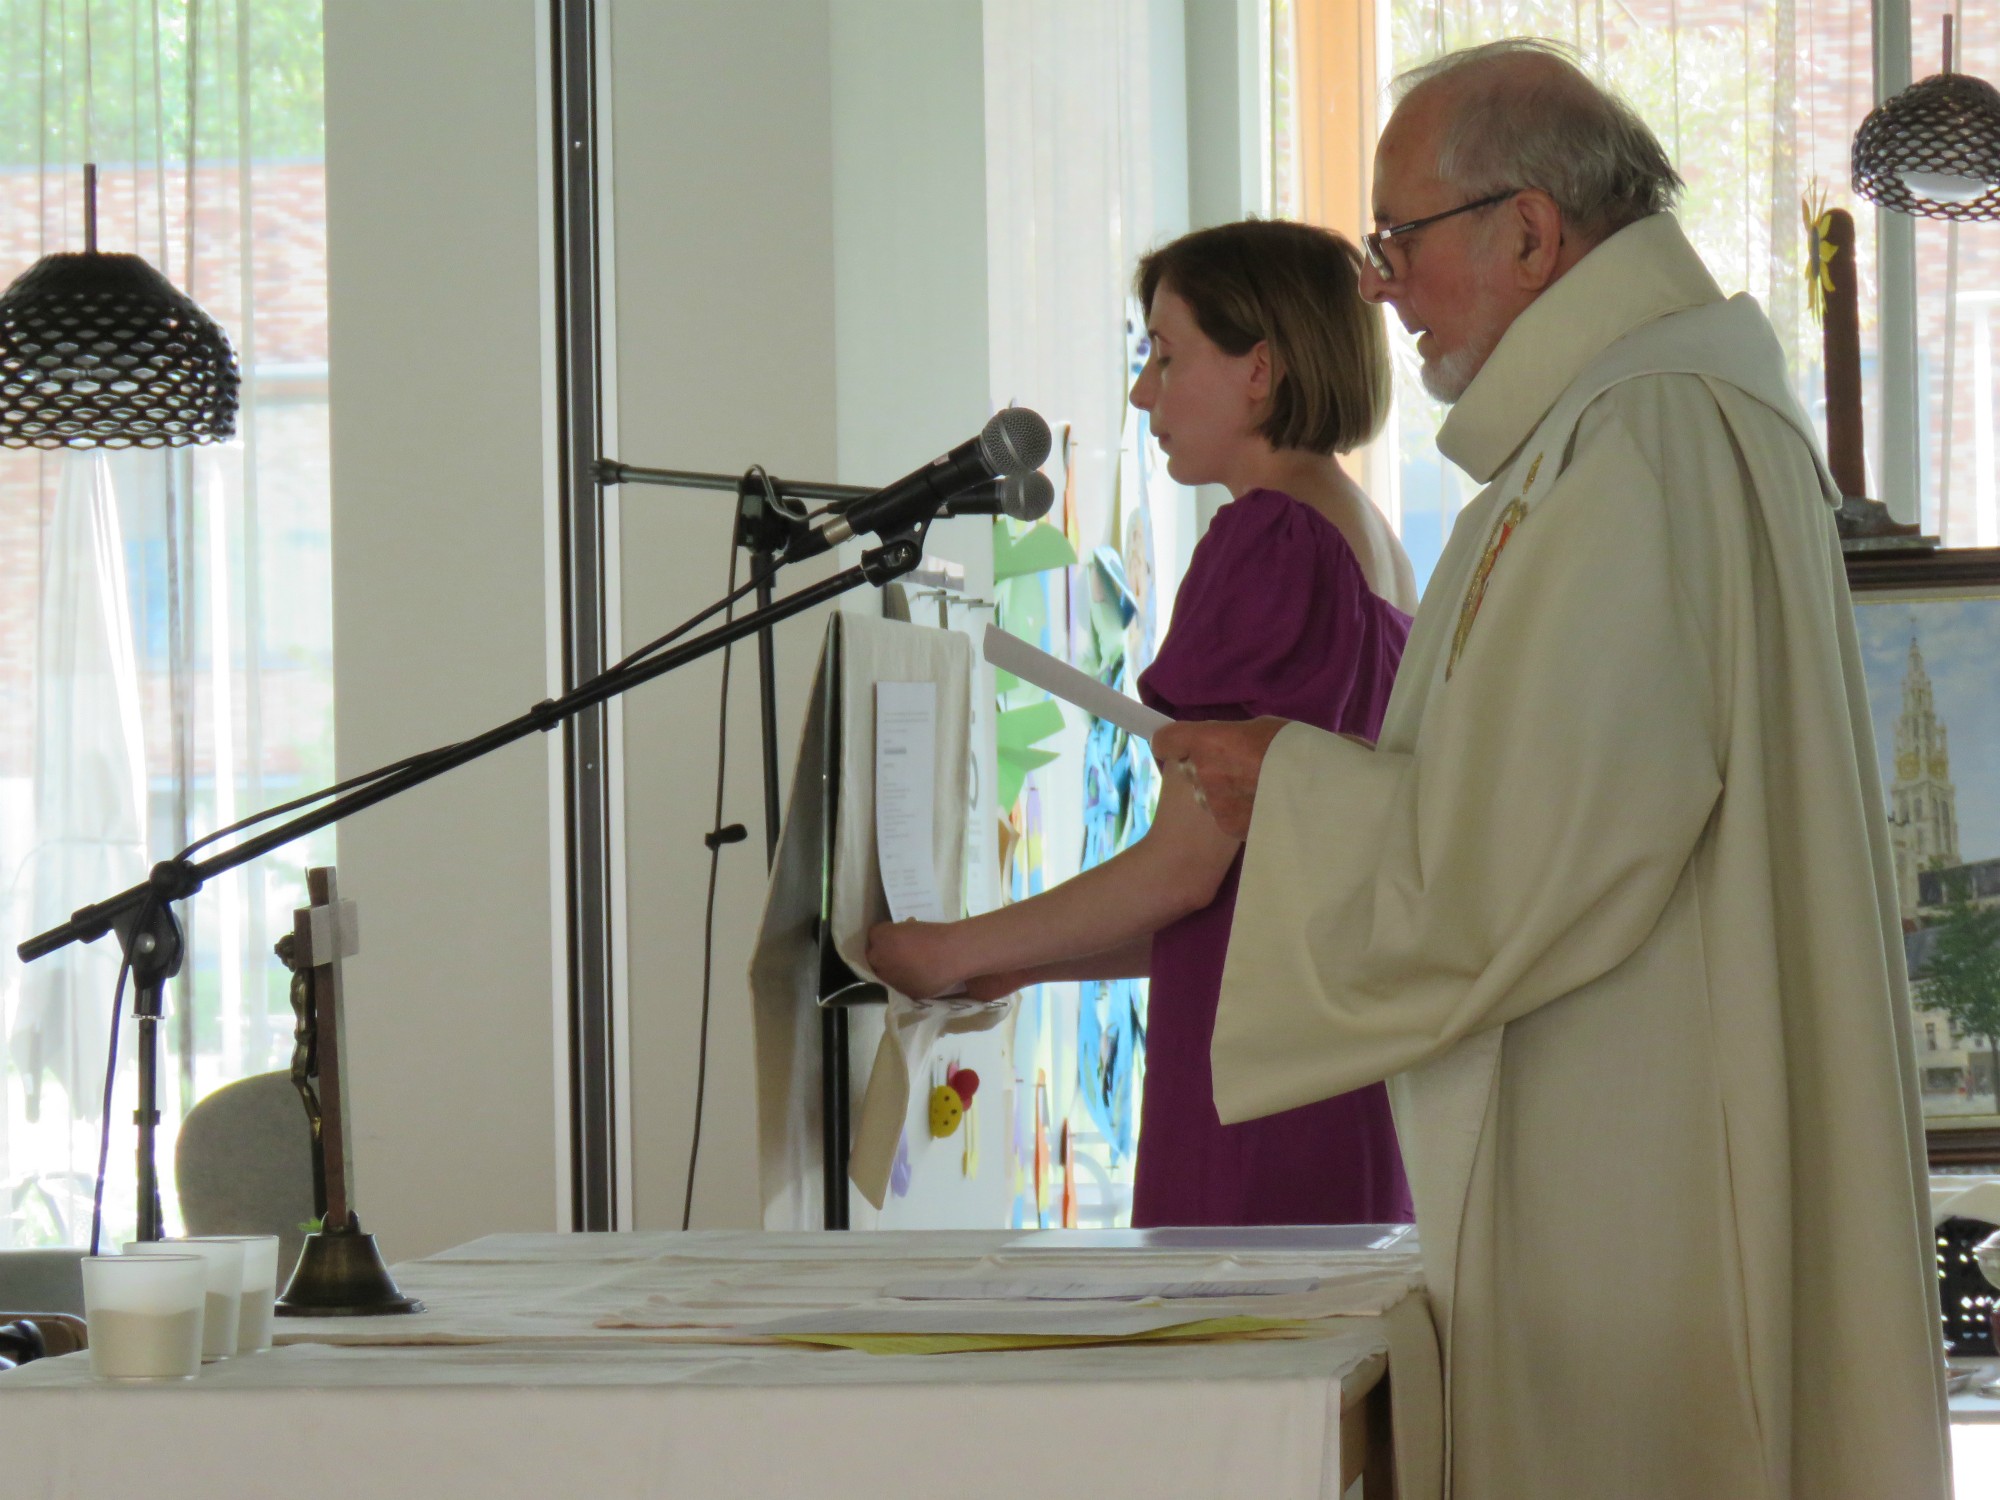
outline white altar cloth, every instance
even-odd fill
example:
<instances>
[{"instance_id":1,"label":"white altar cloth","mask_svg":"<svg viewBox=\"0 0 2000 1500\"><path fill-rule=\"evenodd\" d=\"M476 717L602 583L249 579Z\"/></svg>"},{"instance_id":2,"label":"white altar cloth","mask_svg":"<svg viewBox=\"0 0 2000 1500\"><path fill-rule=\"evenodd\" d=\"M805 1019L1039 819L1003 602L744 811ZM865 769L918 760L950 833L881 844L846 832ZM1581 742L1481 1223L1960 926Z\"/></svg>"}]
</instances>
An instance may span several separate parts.
<instances>
[{"instance_id":1,"label":"white altar cloth","mask_svg":"<svg viewBox=\"0 0 2000 1500\"><path fill-rule=\"evenodd\" d=\"M280 1348L209 1367L191 1384L119 1388L91 1382L84 1354L39 1362L0 1377L0 1431L12 1462L9 1495L85 1500L129 1492L167 1500L268 1495L304 1500L535 1496L948 1497L952 1500L1249 1495L1339 1500L1344 1413L1392 1370L1397 1459L1405 1496L1422 1496L1440 1457L1436 1355L1411 1252L1045 1250L1005 1232L1003 1233L497 1235L395 1269L401 1289L426 1301L426 1313L396 1318L279 1321ZM963 1275L995 1279L1054 1274L1067 1278L1319 1280L1315 1293L1202 1299L1196 1315L1307 1317L1306 1337L894 1357L759 1341L758 1323L833 1307L875 1306L885 1285ZM635 1313L682 1327L599 1327ZM1048 1309L1053 1332L1073 1306Z\"/></svg>"}]
</instances>

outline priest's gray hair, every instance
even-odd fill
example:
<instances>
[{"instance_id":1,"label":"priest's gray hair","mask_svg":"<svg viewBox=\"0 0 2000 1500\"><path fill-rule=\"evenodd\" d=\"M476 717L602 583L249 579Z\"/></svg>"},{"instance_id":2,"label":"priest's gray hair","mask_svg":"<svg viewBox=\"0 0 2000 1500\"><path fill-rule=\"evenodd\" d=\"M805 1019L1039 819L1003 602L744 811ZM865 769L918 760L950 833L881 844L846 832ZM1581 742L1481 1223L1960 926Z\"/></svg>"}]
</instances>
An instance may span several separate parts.
<instances>
[{"instance_id":1,"label":"priest's gray hair","mask_svg":"<svg viewBox=\"0 0 2000 1500\"><path fill-rule=\"evenodd\" d=\"M1440 90L1448 110L1440 141L1436 172L1471 198L1514 189L1540 188L1554 200L1565 220L1592 244L1643 218L1670 209L1685 185L1655 135L1628 103L1596 84L1578 67L1570 49L1543 39L1513 38L1451 52L1398 76L1393 89L1399 102L1420 91Z\"/></svg>"}]
</instances>

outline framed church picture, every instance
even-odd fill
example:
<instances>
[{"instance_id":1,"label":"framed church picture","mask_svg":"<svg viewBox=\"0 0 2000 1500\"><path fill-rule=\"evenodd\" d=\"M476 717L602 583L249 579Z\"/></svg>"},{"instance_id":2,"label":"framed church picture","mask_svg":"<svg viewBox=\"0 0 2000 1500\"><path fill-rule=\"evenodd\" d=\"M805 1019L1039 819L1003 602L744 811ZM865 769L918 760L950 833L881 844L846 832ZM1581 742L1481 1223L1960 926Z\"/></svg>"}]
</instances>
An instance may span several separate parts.
<instances>
[{"instance_id":1,"label":"framed church picture","mask_svg":"<svg viewBox=\"0 0 2000 1500\"><path fill-rule=\"evenodd\" d=\"M1932 1165L1962 1168L2000 1165L2000 548L1893 554L1849 553L1847 565L1888 821L1912 1000L1912 1033Z\"/></svg>"}]
</instances>

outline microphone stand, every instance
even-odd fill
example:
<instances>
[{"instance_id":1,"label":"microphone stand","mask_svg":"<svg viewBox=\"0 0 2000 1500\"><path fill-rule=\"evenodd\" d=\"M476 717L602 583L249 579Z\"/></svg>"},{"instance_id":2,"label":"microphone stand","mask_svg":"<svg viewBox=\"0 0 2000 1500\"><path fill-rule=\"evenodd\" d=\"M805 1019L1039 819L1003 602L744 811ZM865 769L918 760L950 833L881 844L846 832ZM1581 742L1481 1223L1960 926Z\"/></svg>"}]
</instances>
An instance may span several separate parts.
<instances>
[{"instance_id":1,"label":"microphone stand","mask_svg":"<svg viewBox=\"0 0 2000 1500\"><path fill-rule=\"evenodd\" d=\"M146 881L73 913L69 921L18 944L18 957L28 963L76 942L90 942L112 930L118 937L135 984L134 1013L138 1023L138 1231L141 1241L161 1238L162 1220L155 1155L157 1124L157 1030L165 981L178 971L184 954L184 940L171 903L196 894L209 880L307 834L395 796L528 735L551 730L576 713L672 671L751 634L768 634L770 627L866 583L879 587L914 569L921 559L923 526L912 535L896 536L865 552L858 564L776 601L772 599L767 578L760 583L758 609L640 662L612 669L477 736L447 746L198 862L179 857L155 864Z\"/></svg>"},{"instance_id":2,"label":"microphone stand","mask_svg":"<svg viewBox=\"0 0 2000 1500\"><path fill-rule=\"evenodd\" d=\"M840 502L865 499L878 492L867 487L782 480L753 469L740 476L642 467L602 458L596 468L600 484L630 483L736 492L738 499L735 541L749 553L759 611L770 607L773 579L785 560L786 547L807 527L808 519L799 501ZM849 1229L846 1162L851 1112L847 1015L845 1005L820 1006L822 1105L823 1228ZM782 817L773 633L767 625L757 630L758 685L767 871L774 865ZM721 829L708 837L723 837Z\"/></svg>"},{"instance_id":3,"label":"microphone stand","mask_svg":"<svg viewBox=\"0 0 2000 1500\"><path fill-rule=\"evenodd\" d=\"M601 485L629 483L735 492L738 497L735 543L750 553L758 609L768 608L773 599L772 580L783 563L786 546L806 527L808 518L796 501L840 502L867 498L877 492L867 487L780 480L753 469L740 476L642 467L602 458L595 468ZM766 822L767 870L775 859L781 818L779 750L776 716L774 643L769 626L757 630L763 786Z\"/></svg>"}]
</instances>

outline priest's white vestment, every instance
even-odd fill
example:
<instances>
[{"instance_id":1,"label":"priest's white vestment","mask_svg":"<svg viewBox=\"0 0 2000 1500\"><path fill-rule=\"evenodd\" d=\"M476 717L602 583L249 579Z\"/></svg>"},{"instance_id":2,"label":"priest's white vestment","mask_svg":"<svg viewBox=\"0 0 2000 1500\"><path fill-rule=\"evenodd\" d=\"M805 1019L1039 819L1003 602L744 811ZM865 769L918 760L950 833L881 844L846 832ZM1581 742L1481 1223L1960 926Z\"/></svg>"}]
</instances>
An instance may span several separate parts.
<instances>
[{"instance_id":1,"label":"priest's white vestment","mask_svg":"<svg viewBox=\"0 0 2000 1500\"><path fill-rule=\"evenodd\" d=\"M1458 1500L1932 1500L1948 1492L1939 1331L1903 956L1865 692L1827 481L1768 324L1748 296L1724 300L1670 215L1658 215L1600 244L1517 318L1443 427L1439 447L1486 488L1461 517L1424 597L1376 750L1294 725L1273 741L1262 770L1213 1044L1216 1103L1225 1122L1268 1114L1390 1077L1446 1369L1450 1492Z\"/></svg>"}]
</instances>

